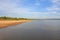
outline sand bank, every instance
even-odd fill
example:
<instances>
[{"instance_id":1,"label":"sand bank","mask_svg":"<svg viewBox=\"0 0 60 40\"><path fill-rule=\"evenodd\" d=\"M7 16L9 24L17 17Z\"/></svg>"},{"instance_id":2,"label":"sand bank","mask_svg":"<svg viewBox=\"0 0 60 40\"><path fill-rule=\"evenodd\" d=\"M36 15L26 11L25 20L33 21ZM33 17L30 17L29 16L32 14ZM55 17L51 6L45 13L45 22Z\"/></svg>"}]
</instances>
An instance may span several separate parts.
<instances>
[{"instance_id":1,"label":"sand bank","mask_svg":"<svg viewBox=\"0 0 60 40\"><path fill-rule=\"evenodd\" d=\"M27 22L30 22L32 20L0 20L0 28L4 28L10 26L20 24Z\"/></svg>"}]
</instances>

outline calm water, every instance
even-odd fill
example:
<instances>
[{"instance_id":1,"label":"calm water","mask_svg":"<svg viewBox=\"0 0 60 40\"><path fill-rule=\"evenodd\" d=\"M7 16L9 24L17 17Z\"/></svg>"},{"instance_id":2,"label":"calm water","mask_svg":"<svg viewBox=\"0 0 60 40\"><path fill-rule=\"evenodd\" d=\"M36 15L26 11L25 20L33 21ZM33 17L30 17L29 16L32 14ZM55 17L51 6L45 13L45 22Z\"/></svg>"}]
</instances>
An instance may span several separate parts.
<instances>
[{"instance_id":1,"label":"calm water","mask_svg":"<svg viewBox=\"0 0 60 40\"><path fill-rule=\"evenodd\" d=\"M35 20L31 22L30 22L17 25L8 27L6 28L0 29L0 40L60 40L60 20Z\"/></svg>"}]
</instances>

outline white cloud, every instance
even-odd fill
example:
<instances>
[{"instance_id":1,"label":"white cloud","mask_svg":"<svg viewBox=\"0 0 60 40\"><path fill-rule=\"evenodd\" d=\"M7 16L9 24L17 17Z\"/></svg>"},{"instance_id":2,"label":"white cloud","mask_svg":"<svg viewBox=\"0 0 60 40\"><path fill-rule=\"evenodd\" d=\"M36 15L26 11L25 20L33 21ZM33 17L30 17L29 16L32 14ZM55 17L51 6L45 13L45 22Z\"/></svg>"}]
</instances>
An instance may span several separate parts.
<instances>
[{"instance_id":1,"label":"white cloud","mask_svg":"<svg viewBox=\"0 0 60 40\"><path fill-rule=\"evenodd\" d=\"M15 15L18 14L19 16L30 17L30 18L48 18L48 16L45 16L45 15L52 14L56 15L57 14L57 12L30 12L29 10L31 9L28 9L28 8L18 7L18 3L21 2L21 0L0 0L0 11L2 11L5 14L6 13L7 15L13 15L13 16ZM50 7L50 8L48 8L49 10L60 10L59 8L57 8L57 4L56 7ZM40 5L40 3L38 2L36 3L36 5ZM19 15L22 14L22 15ZM20 6L21 6L21 5ZM0 13L1 14L1 13ZM24 14L24 15L23 15ZM59 14L60 15L60 14ZM42 15L42 16L41 15ZM44 15L44 16L43 16Z\"/></svg>"},{"instance_id":2,"label":"white cloud","mask_svg":"<svg viewBox=\"0 0 60 40\"><path fill-rule=\"evenodd\" d=\"M57 10L55 11L60 10L60 6L59 8L60 4L60 0L49 0L52 2L52 6L47 8L49 10L54 11Z\"/></svg>"},{"instance_id":3,"label":"white cloud","mask_svg":"<svg viewBox=\"0 0 60 40\"><path fill-rule=\"evenodd\" d=\"M0 10L4 12L5 13L18 13L16 14L24 13L28 12L28 10L24 8L20 7L19 9L17 3L19 0L15 0L15 2L12 2L12 0L4 0L2 1L0 0Z\"/></svg>"},{"instance_id":4,"label":"white cloud","mask_svg":"<svg viewBox=\"0 0 60 40\"><path fill-rule=\"evenodd\" d=\"M57 14L57 12L53 11L55 12L30 12L33 14Z\"/></svg>"},{"instance_id":5,"label":"white cloud","mask_svg":"<svg viewBox=\"0 0 60 40\"><path fill-rule=\"evenodd\" d=\"M39 17L36 11L36 13L33 13L29 11L30 9L22 7L18 7L18 4L17 3L21 0L1 0L3 1L0 0L0 11L2 11L1 15L2 13L4 14L2 15L7 14L8 17L9 15L12 16L16 16L16 14L19 16L23 17L27 17L28 19L28 17L33 18L38 18ZM13 1L15 2L12 2ZM21 5L20 4L20 6L21 6ZM20 16L20 14L21 14L21 15Z\"/></svg>"},{"instance_id":6,"label":"white cloud","mask_svg":"<svg viewBox=\"0 0 60 40\"><path fill-rule=\"evenodd\" d=\"M55 4L59 4L60 6L60 0L51 0L51 2Z\"/></svg>"},{"instance_id":7,"label":"white cloud","mask_svg":"<svg viewBox=\"0 0 60 40\"><path fill-rule=\"evenodd\" d=\"M53 7L55 6L47 8L49 10L53 11L54 10L55 11L60 10L60 8L58 7Z\"/></svg>"},{"instance_id":8,"label":"white cloud","mask_svg":"<svg viewBox=\"0 0 60 40\"><path fill-rule=\"evenodd\" d=\"M60 14L58 11L58 13L54 11L55 12L31 12L33 15L34 13L33 18L59 18ZM50 15L50 16L49 17L49 15Z\"/></svg>"},{"instance_id":9,"label":"white cloud","mask_svg":"<svg viewBox=\"0 0 60 40\"><path fill-rule=\"evenodd\" d=\"M40 0L35 0L35 5L40 5Z\"/></svg>"},{"instance_id":10,"label":"white cloud","mask_svg":"<svg viewBox=\"0 0 60 40\"><path fill-rule=\"evenodd\" d=\"M53 4L53 6L60 6L60 0L51 0L51 1Z\"/></svg>"}]
</instances>

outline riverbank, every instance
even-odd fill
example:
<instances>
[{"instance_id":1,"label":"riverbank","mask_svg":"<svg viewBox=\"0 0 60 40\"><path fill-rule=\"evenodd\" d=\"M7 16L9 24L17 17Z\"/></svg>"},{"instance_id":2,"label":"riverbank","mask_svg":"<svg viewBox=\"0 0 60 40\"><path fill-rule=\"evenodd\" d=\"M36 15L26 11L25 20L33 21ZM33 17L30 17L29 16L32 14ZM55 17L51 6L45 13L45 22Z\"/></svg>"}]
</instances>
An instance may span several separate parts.
<instances>
[{"instance_id":1,"label":"riverbank","mask_svg":"<svg viewBox=\"0 0 60 40\"><path fill-rule=\"evenodd\" d=\"M27 22L30 22L32 20L0 20L0 28L4 28L10 26L20 24Z\"/></svg>"}]
</instances>

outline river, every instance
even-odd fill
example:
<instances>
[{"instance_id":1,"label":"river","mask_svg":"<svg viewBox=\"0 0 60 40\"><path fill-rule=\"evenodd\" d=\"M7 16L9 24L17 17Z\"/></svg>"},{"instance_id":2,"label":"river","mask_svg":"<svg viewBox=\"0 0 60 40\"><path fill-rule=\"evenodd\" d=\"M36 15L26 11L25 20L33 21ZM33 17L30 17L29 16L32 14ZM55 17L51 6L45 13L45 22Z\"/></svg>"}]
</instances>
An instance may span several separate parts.
<instances>
[{"instance_id":1,"label":"river","mask_svg":"<svg viewBox=\"0 0 60 40\"><path fill-rule=\"evenodd\" d=\"M0 29L0 40L60 40L60 20L32 20L34 21L25 23L12 26L5 28Z\"/></svg>"}]
</instances>

